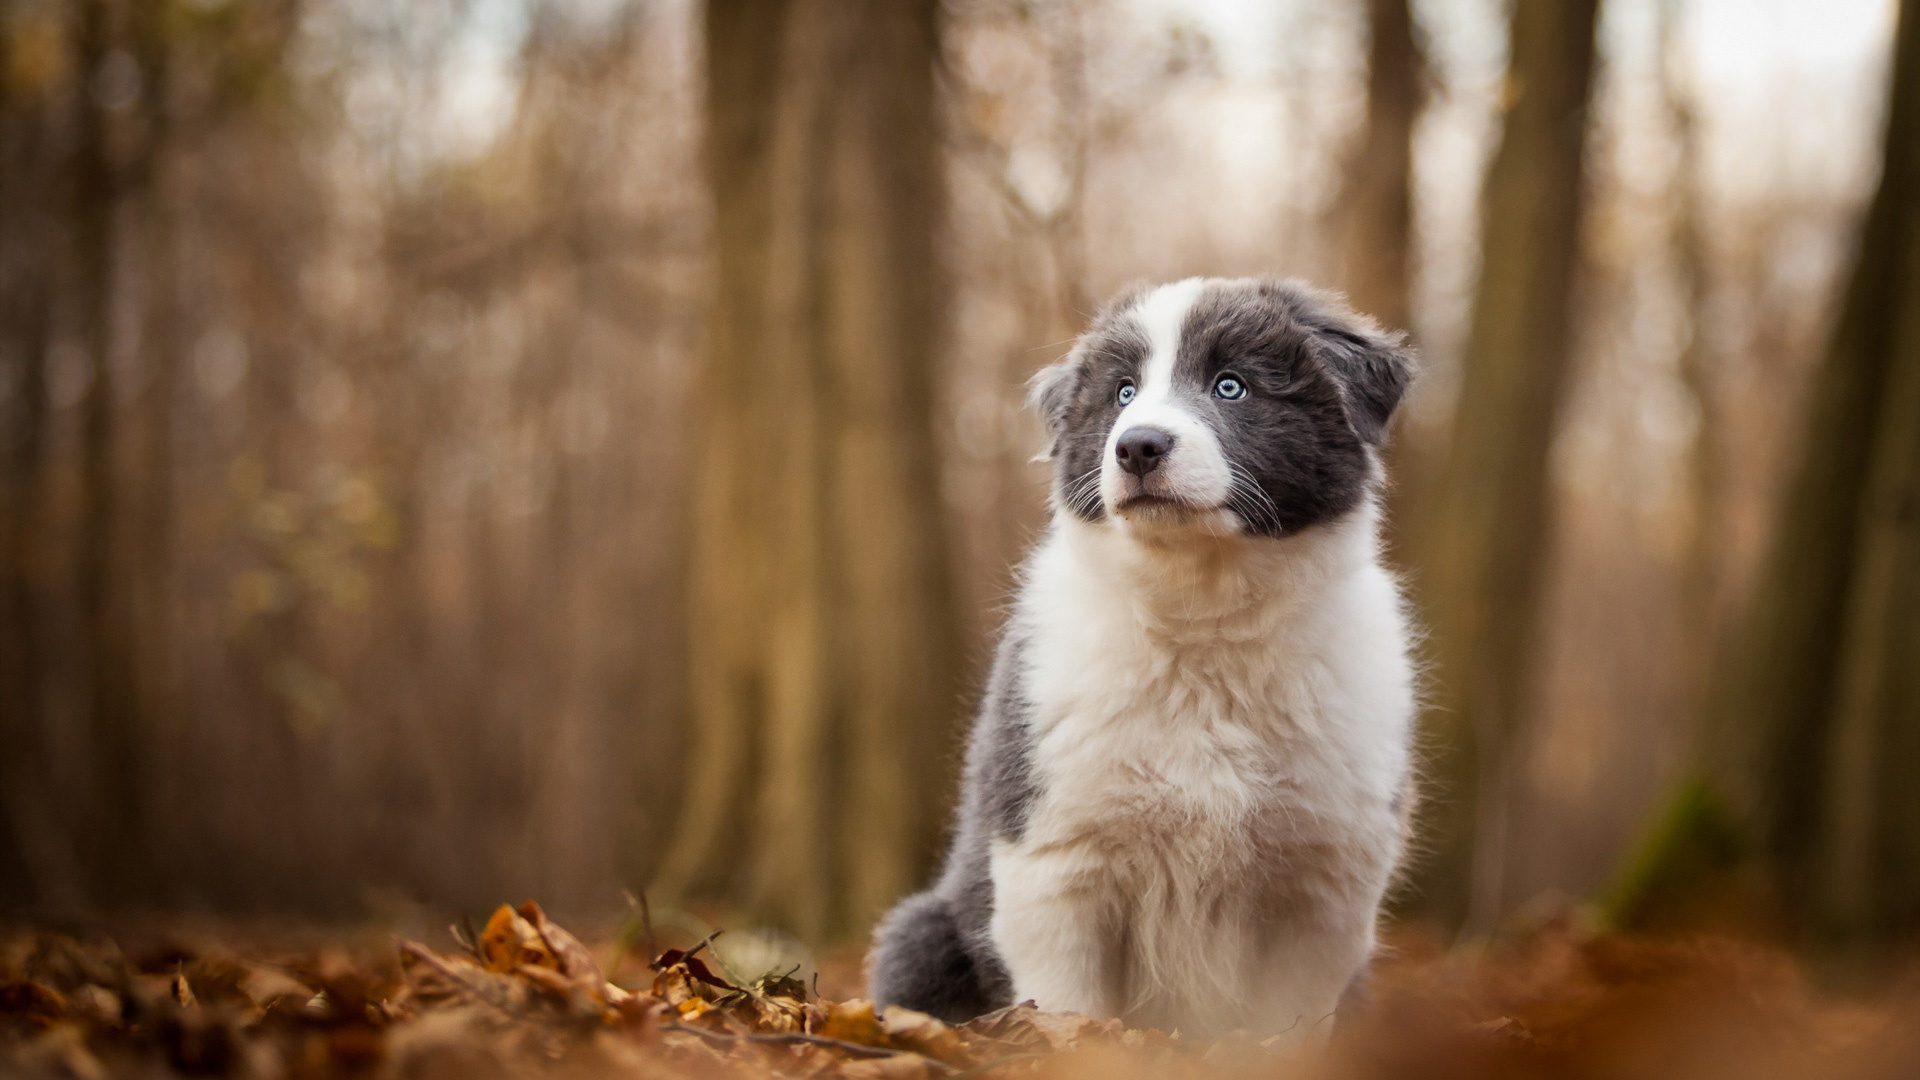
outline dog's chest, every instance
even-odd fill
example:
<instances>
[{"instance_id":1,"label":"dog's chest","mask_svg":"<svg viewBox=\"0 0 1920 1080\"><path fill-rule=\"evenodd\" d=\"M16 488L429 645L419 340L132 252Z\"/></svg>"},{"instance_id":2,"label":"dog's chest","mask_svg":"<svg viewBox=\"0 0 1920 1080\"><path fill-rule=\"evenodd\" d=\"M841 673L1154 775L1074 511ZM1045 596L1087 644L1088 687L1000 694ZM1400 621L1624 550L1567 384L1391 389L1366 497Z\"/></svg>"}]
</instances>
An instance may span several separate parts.
<instances>
[{"instance_id":1,"label":"dog's chest","mask_svg":"<svg viewBox=\"0 0 1920 1080\"><path fill-rule=\"evenodd\" d=\"M1349 843L1369 794L1337 727L1326 722L1328 688L1311 654L1282 638L1157 640L1130 626L1101 627L1082 622L1038 657L1030 681L1035 720L1034 764L1039 793L1028 826L1030 844L1090 847L1115 873L1177 871L1185 866L1221 871L1283 861L1293 852Z\"/></svg>"}]
</instances>

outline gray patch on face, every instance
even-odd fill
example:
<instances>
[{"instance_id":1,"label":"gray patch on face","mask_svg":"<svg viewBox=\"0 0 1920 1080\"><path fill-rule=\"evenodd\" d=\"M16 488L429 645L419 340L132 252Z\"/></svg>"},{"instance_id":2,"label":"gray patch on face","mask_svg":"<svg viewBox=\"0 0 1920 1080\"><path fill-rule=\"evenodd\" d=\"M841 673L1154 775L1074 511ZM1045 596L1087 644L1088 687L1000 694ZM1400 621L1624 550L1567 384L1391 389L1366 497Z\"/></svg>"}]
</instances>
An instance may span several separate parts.
<instances>
[{"instance_id":1,"label":"gray patch on face","mask_svg":"<svg viewBox=\"0 0 1920 1080\"><path fill-rule=\"evenodd\" d=\"M1054 491L1059 504L1083 520L1099 522L1107 516L1098 488L1107 435L1121 410L1116 398L1123 379L1138 380L1150 348L1145 332L1131 312L1144 290L1135 289L1120 295L1103 307L1067 358L1043 371L1033 380L1032 402L1048 429L1049 451L1054 467Z\"/></svg>"},{"instance_id":2,"label":"gray patch on face","mask_svg":"<svg viewBox=\"0 0 1920 1080\"><path fill-rule=\"evenodd\" d=\"M1235 510L1256 534L1283 535L1348 512L1363 494L1369 465L1364 447L1347 423L1336 386L1316 368L1309 333L1294 320L1286 297L1271 297L1256 288L1217 286L1208 289L1189 312L1176 363L1175 382L1191 390L1192 403L1215 432L1235 479ZM1232 376L1247 388L1241 400L1221 401L1211 392L1217 380Z\"/></svg>"},{"instance_id":3,"label":"gray patch on face","mask_svg":"<svg viewBox=\"0 0 1920 1080\"><path fill-rule=\"evenodd\" d=\"M1280 283L1264 287L1270 292L1290 294L1294 308L1293 319L1312 332L1316 357L1340 388L1346 413L1356 433L1370 445L1383 445L1391 418L1413 378L1414 360L1404 334L1386 330L1370 318L1351 309L1341 297L1297 283Z\"/></svg>"}]
</instances>

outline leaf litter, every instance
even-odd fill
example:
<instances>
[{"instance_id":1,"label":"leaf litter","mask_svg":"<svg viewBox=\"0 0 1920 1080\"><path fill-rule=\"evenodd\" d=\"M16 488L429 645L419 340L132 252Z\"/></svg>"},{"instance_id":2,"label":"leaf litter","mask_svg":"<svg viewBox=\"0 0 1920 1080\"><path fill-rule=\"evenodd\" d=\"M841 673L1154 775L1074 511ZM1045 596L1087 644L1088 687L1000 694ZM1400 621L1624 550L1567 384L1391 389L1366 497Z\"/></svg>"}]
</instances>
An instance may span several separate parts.
<instances>
[{"instance_id":1,"label":"leaf litter","mask_svg":"<svg viewBox=\"0 0 1920 1080\"><path fill-rule=\"evenodd\" d=\"M904 1008L820 998L795 969L745 978L709 961L712 939L651 955L642 975L616 983L585 944L530 902L497 909L482 928L456 927L445 951L409 939L357 956L336 944L279 952L175 944L125 951L110 938L27 928L0 934L0 1075L101 1080L114 1076L275 1078L736 1077L798 1077L810 1080L969 1080L980 1078L1300 1077L1304 1080L1431 1078L1883 1078L1920 1076L1920 1014L1914 993L1888 993L1869 1004L1824 1001L1805 987L1799 967L1782 952L1710 938L1650 940L1581 933L1564 921L1483 950L1444 952L1411 939L1381 965L1364 1006L1310 1037L1235 1035L1208 1041L1020 1004L956 1026ZM640 942L617 941L615 958Z\"/></svg>"}]
</instances>

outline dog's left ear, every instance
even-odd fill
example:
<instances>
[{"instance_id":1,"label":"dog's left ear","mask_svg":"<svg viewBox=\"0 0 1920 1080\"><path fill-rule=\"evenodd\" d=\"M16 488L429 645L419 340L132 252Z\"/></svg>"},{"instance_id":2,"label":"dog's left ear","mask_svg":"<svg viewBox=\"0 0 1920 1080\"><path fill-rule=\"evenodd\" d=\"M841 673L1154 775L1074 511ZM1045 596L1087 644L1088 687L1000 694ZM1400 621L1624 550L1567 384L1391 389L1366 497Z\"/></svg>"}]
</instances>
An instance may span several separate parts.
<instances>
[{"instance_id":1,"label":"dog's left ear","mask_svg":"<svg viewBox=\"0 0 1920 1080\"><path fill-rule=\"evenodd\" d=\"M1067 357L1036 372L1028 381L1028 403L1044 423L1048 441L1045 449L1033 460L1044 461L1053 457L1065 426L1066 415L1079 384L1080 353L1077 349Z\"/></svg>"},{"instance_id":2,"label":"dog's left ear","mask_svg":"<svg viewBox=\"0 0 1920 1080\"><path fill-rule=\"evenodd\" d=\"M1358 316L1348 319L1329 319L1314 330L1321 360L1339 385L1346 414L1355 432L1368 444L1379 445L1384 442L1389 422L1414 374L1414 358L1403 334L1383 330L1366 318Z\"/></svg>"}]
</instances>

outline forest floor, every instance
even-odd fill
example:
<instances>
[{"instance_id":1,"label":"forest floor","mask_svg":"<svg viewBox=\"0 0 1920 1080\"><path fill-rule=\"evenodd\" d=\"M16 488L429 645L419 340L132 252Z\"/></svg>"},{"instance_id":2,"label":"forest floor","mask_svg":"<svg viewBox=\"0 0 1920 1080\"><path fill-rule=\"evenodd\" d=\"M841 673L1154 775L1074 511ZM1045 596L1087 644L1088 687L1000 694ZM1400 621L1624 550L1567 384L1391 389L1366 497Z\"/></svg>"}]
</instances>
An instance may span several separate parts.
<instances>
[{"instance_id":1,"label":"forest floor","mask_svg":"<svg viewBox=\"0 0 1920 1080\"><path fill-rule=\"evenodd\" d=\"M1575 919L1554 919L1481 949L1444 951L1409 937L1377 966L1368 1005L1324 1039L1232 1035L1207 1041L1019 1006L958 1026L860 1000L833 1000L835 980L851 993L845 961L826 992L779 971L749 981L725 974L705 944L653 954L646 942L623 939L594 951L529 904L498 910L483 928L455 929L444 949L402 939L377 944L347 936L275 947L202 933L65 933L26 927L0 933L0 1077L384 1077L459 1080L528 1076L599 1077L1018 1078L1302 1077L1315 1080L1513 1077L1564 1078L1887 1078L1920 1076L1920 986L1897 987L1863 1003L1820 994L1786 953L1718 938L1640 939L1581 931Z\"/></svg>"}]
</instances>

